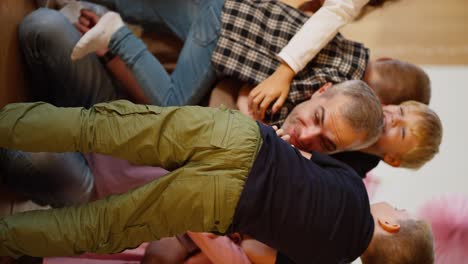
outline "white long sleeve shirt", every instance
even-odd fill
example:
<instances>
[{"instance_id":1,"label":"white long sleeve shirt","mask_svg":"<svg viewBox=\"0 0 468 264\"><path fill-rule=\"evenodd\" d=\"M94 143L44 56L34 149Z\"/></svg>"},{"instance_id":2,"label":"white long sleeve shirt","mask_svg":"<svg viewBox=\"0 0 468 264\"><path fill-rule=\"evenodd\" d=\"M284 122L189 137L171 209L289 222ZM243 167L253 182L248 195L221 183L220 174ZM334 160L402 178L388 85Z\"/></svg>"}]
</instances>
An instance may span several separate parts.
<instances>
[{"instance_id":1,"label":"white long sleeve shirt","mask_svg":"<svg viewBox=\"0 0 468 264\"><path fill-rule=\"evenodd\" d=\"M286 63L297 73L305 67L309 61L313 59L316 55L337 33L341 27L354 20L364 6L370 0L325 0L323 5L302 27L283 49L278 55L282 60Z\"/></svg>"}]
</instances>

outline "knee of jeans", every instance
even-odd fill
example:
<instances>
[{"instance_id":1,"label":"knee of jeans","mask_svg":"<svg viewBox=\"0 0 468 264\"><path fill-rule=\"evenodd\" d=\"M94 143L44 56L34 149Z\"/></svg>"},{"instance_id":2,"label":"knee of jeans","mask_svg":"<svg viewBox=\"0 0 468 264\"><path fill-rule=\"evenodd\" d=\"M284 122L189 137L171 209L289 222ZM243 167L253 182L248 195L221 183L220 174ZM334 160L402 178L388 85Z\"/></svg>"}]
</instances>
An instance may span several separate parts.
<instances>
[{"instance_id":1,"label":"knee of jeans","mask_svg":"<svg viewBox=\"0 0 468 264\"><path fill-rule=\"evenodd\" d=\"M54 207L60 207L81 204L88 202L94 194L94 178L90 169L85 162L84 158L80 158L77 153L66 153L62 154L54 153L32 153L10 150L3 150L1 154L0 173L4 174L4 183L11 189L24 195L39 204L44 205L50 205Z\"/></svg>"},{"instance_id":2,"label":"knee of jeans","mask_svg":"<svg viewBox=\"0 0 468 264\"><path fill-rule=\"evenodd\" d=\"M34 47L41 43L45 43L44 47L38 47L48 49L48 45L53 45L56 47L63 45L62 41L66 39L63 37L65 32L70 29L70 24L62 14L55 10L40 8L31 13L23 19L19 26L18 31L20 44L24 47Z\"/></svg>"},{"instance_id":3,"label":"knee of jeans","mask_svg":"<svg viewBox=\"0 0 468 264\"><path fill-rule=\"evenodd\" d=\"M57 196L61 198L63 203L67 205L81 204L87 202L91 199L94 192L94 176L84 157L78 153L31 153L31 164L41 173L44 178L44 181L50 185L48 186L53 192L61 194Z\"/></svg>"}]
</instances>

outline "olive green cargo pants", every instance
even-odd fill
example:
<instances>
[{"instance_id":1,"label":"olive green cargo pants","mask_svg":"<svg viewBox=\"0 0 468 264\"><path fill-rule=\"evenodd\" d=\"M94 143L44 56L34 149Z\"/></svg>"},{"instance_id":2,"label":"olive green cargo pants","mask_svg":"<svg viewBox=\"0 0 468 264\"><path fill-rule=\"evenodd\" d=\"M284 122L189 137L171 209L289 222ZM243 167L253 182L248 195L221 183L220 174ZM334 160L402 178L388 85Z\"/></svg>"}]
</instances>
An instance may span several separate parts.
<instances>
[{"instance_id":1,"label":"olive green cargo pants","mask_svg":"<svg viewBox=\"0 0 468 264\"><path fill-rule=\"evenodd\" d=\"M6 217L0 220L0 255L20 256L24 254L34 256L58 256L79 254L85 252L111 253L138 246L142 242L182 233L188 230L197 231L225 232L231 223L235 209L246 179L262 141L258 126L254 121L235 111L192 106L182 107L164 107L141 105L135 105L127 101L117 101L112 103L98 104L89 109L79 108L58 108L46 103L33 103L11 104L0 110L0 147L31 151L68 152L73 151L102 153L126 159L136 164L160 166L172 171L168 175L127 193L78 207L28 212Z\"/></svg>"}]
</instances>

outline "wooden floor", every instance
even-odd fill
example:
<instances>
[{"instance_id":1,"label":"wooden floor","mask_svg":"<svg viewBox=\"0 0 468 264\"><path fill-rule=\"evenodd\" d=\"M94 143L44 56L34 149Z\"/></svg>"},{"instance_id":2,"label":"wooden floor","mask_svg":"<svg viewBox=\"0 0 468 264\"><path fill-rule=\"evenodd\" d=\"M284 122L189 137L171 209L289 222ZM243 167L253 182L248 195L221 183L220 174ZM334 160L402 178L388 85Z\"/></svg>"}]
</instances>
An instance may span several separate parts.
<instances>
[{"instance_id":1,"label":"wooden floor","mask_svg":"<svg viewBox=\"0 0 468 264\"><path fill-rule=\"evenodd\" d=\"M383 8L372 12L359 21L347 26L343 31L346 37L365 43L370 49L372 58L385 57L394 57L420 64L468 65L468 1L462 0L429 1L425 0L399 0L388 4Z\"/></svg>"},{"instance_id":2,"label":"wooden floor","mask_svg":"<svg viewBox=\"0 0 468 264\"><path fill-rule=\"evenodd\" d=\"M17 26L24 16L30 12L35 8L34 0L0 0L0 84L0 106L2 106L8 102L21 101L26 98L26 88L27 79L24 73L24 66L21 60L20 52L18 47L17 32Z\"/></svg>"},{"instance_id":3,"label":"wooden floor","mask_svg":"<svg viewBox=\"0 0 468 264\"><path fill-rule=\"evenodd\" d=\"M27 88L28 79L26 75L19 48L18 49L17 30L17 26L24 16L35 9L35 5L33 0L0 0L0 92L0 107L7 103L23 101L27 98ZM0 186L0 216L31 209L36 207L31 203L19 196L11 192Z\"/></svg>"}]
</instances>

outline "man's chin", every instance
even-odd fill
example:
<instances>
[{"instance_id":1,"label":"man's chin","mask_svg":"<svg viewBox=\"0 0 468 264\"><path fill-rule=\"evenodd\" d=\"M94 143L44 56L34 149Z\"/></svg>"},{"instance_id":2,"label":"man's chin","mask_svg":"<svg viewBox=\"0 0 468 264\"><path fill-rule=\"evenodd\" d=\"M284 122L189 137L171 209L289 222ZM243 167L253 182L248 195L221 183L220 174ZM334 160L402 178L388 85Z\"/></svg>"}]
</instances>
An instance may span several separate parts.
<instances>
[{"instance_id":1,"label":"man's chin","mask_svg":"<svg viewBox=\"0 0 468 264\"><path fill-rule=\"evenodd\" d=\"M306 147L299 142L296 138L296 137L291 136L290 142L289 143L293 145L298 149L306 152L309 152Z\"/></svg>"}]
</instances>

